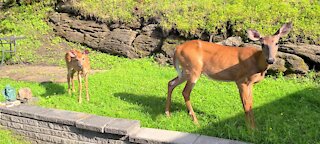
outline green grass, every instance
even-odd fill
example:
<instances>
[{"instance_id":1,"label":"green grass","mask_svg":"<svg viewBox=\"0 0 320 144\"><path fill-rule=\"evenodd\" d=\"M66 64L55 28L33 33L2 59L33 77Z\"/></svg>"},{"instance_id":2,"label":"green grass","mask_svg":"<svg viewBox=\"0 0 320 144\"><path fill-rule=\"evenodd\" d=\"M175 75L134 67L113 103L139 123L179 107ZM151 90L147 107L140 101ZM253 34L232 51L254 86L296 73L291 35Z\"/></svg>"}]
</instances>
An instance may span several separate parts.
<instances>
[{"instance_id":1,"label":"green grass","mask_svg":"<svg viewBox=\"0 0 320 144\"><path fill-rule=\"evenodd\" d=\"M320 17L319 11L320 9L320 5L319 1L300 0L266 0L264 1L256 0L185 0L175 1L177 0L164 0L160 1L156 0L84 0L74 3L74 7L79 10L84 15L93 15L105 21L119 21L127 23L131 23L137 21L141 16L146 20L156 17L156 18L160 19L160 25L165 29L170 30L172 27L178 30L184 35L195 34L200 35L200 33L204 31L217 34L221 30L225 35L228 21L232 26L232 32L236 35L245 37L247 28L255 29L264 34L273 34L280 26L286 22L292 21L294 26L293 30L290 34L291 39L295 41L299 38L301 38L307 42L309 38L319 44L320 30L320 26L318 20Z\"/></svg>"},{"instance_id":2,"label":"green grass","mask_svg":"<svg viewBox=\"0 0 320 144\"><path fill-rule=\"evenodd\" d=\"M319 96L320 90L317 83L309 78L295 78L277 77L279 78L268 77L260 83L256 84L254 88L254 108L257 131L249 132L245 126L244 115L237 88L234 83L213 81L203 77L198 81L191 95L191 101L200 122L200 127L195 126L192 122L187 112L181 92L184 86L180 86L173 92L172 115L169 119L164 114L165 103L167 90L167 82L176 76L176 72L173 68L160 66L150 59L131 60L105 55L100 57L110 66L106 72L94 74L89 77L89 82L91 101L80 104L77 103L77 93L70 97L66 92L67 88L67 83L60 84L56 83L35 83L15 81L7 79L0 79L0 87L4 87L7 83L18 89L22 87L30 87L34 95L40 97L39 105L48 107L89 113L104 116L140 120L143 127L148 127L189 132L256 143L313 143L320 142L319 134L320 122L320 98ZM91 64L99 63L98 61Z\"/></svg>"},{"instance_id":3,"label":"green grass","mask_svg":"<svg viewBox=\"0 0 320 144\"><path fill-rule=\"evenodd\" d=\"M17 136L13 134L8 130L7 130L0 126L0 143L3 144L27 144L30 142L24 141L20 138L22 137Z\"/></svg>"}]
</instances>

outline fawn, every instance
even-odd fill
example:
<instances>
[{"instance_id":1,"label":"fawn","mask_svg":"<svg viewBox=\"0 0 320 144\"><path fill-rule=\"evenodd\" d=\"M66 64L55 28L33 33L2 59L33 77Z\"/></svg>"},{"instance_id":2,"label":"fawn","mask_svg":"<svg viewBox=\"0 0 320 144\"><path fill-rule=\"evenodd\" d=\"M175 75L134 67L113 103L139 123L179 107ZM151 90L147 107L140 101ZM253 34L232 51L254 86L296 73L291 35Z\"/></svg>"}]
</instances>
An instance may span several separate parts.
<instances>
[{"instance_id":1,"label":"fawn","mask_svg":"<svg viewBox=\"0 0 320 144\"><path fill-rule=\"evenodd\" d=\"M89 58L88 56L89 52L90 51L86 50L83 52L81 52L77 50L71 50L67 52L66 51L65 58L68 71L67 77L68 85L68 91L69 95L71 95L70 84L71 81L72 83L72 91L75 92L74 85L74 81L73 77L76 71L78 73L79 91L79 95L78 102L81 103L82 101L81 92L82 94L82 84L81 77L82 75L85 79L86 93L86 97L87 101L89 101L88 84L88 76L90 68Z\"/></svg>"}]
</instances>

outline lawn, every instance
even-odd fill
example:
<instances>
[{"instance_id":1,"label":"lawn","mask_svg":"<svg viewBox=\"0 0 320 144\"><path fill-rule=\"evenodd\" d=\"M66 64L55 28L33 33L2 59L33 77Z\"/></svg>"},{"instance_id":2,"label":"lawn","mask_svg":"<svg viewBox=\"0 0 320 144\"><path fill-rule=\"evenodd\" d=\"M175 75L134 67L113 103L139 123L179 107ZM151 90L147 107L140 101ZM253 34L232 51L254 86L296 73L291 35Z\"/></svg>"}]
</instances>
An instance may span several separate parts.
<instances>
[{"instance_id":1,"label":"lawn","mask_svg":"<svg viewBox=\"0 0 320 144\"><path fill-rule=\"evenodd\" d=\"M320 143L319 131L320 127L320 99L319 95L320 91L317 82L308 77L296 78L290 78L279 76L277 78L269 77L254 86L254 108L257 130L250 132L245 126L244 115L237 88L234 83L213 81L203 77L198 81L191 95L191 101L199 120L200 126L198 127L193 124L187 112L181 92L184 86L180 86L173 92L172 115L169 119L164 113L167 88L167 82L176 76L176 72L173 68L166 66L159 66L150 58L135 60L130 60L114 56L95 54L101 56L96 58L92 54L92 63L93 67L104 64L108 65L105 72L94 74L89 77L89 82L91 101L78 104L76 93L71 97L66 93L67 83L36 83L16 81L5 79L0 79L0 87L4 87L7 83L18 89L22 87L30 87L34 95L40 98L39 105L47 107L90 113L103 116L140 120L143 127L147 127L164 129L195 133L256 143ZM101 63L99 59L103 60Z\"/></svg>"},{"instance_id":2,"label":"lawn","mask_svg":"<svg viewBox=\"0 0 320 144\"><path fill-rule=\"evenodd\" d=\"M21 139L22 138L13 134L8 130L7 130L0 126L0 143L3 144L27 144L29 143Z\"/></svg>"}]
</instances>

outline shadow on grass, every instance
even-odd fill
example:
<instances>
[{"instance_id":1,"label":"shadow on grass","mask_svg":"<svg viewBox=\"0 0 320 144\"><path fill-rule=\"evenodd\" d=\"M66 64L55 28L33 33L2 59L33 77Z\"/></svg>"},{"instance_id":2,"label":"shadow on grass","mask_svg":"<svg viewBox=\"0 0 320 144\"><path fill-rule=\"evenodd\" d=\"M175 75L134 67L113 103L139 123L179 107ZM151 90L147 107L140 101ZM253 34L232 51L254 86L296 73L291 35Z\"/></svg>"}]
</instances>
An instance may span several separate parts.
<instances>
[{"instance_id":1,"label":"shadow on grass","mask_svg":"<svg viewBox=\"0 0 320 144\"><path fill-rule=\"evenodd\" d=\"M165 111L166 97L160 97L152 95L139 95L127 93L115 93L114 96L119 98L130 103L134 104L138 104L138 105L143 107L144 111L145 111L152 116L152 119L156 119L158 115L165 114ZM177 103L172 101L171 106L170 112L172 113L172 112L185 110L187 114L187 110L186 106L181 103ZM202 113L204 113L199 110L195 109L197 112Z\"/></svg>"},{"instance_id":2,"label":"shadow on grass","mask_svg":"<svg viewBox=\"0 0 320 144\"><path fill-rule=\"evenodd\" d=\"M244 113L218 123L212 123L194 132L218 137L250 142L257 143L320 143L320 88L310 88L289 95L285 97L262 106L254 108L254 115L257 129L253 131L250 131L246 128L245 123Z\"/></svg>"},{"instance_id":3,"label":"shadow on grass","mask_svg":"<svg viewBox=\"0 0 320 144\"><path fill-rule=\"evenodd\" d=\"M242 141L257 143L320 143L320 88L309 88L290 94L283 98L274 101L259 107L254 107L254 113L257 130L248 130L245 123L244 113L240 113L234 117L214 123L204 124L200 123L201 127L192 133L197 133L217 137ZM127 93L116 93L114 96L128 102L140 105L151 115L154 120L157 116L164 113L165 104L166 98L150 95L139 95ZM173 102L172 105L171 112L185 110L187 109L183 103L177 103ZM202 112L194 106L195 111L199 118L200 116L211 117L213 114Z\"/></svg>"},{"instance_id":4,"label":"shadow on grass","mask_svg":"<svg viewBox=\"0 0 320 144\"><path fill-rule=\"evenodd\" d=\"M50 81L46 82L43 82L39 84L44 87L46 90L46 92L40 96L46 97L49 96L64 94L66 93L66 91L64 87L56 83L54 83Z\"/></svg>"}]
</instances>

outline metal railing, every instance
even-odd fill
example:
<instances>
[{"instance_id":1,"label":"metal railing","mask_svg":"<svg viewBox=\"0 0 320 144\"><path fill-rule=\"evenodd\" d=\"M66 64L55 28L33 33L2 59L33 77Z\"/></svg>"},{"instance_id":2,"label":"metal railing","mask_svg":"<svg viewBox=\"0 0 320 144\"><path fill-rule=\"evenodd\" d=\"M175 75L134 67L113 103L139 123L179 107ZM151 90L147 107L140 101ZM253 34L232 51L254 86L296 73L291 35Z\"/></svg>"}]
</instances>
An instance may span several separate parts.
<instances>
[{"instance_id":1,"label":"metal railing","mask_svg":"<svg viewBox=\"0 0 320 144\"><path fill-rule=\"evenodd\" d=\"M17 46L17 42L16 41L20 39L24 39L26 37L22 36L17 36L19 37L13 36L9 36L11 37L6 37L0 38L0 43L2 56L0 65L2 65L4 62L6 52L7 53L9 53L11 57L16 53L17 49L16 44ZM6 48L6 45L10 45L8 46ZM10 48L7 48L8 47Z\"/></svg>"}]
</instances>

